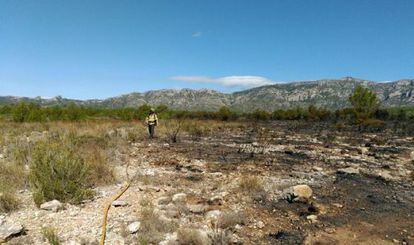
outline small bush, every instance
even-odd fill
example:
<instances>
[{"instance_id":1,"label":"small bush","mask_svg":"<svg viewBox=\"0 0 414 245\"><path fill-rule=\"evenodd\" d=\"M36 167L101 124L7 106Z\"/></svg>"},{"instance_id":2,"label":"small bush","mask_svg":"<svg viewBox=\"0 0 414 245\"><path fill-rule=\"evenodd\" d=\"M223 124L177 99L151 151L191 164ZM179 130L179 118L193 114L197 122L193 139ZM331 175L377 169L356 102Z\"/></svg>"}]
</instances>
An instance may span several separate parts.
<instances>
[{"instance_id":1,"label":"small bush","mask_svg":"<svg viewBox=\"0 0 414 245\"><path fill-rule=\"evenodd\" d=\"M242 177L240 181L239 186L243 191L250 192L260 192L264 190L262 182L260 178L256 176L244 176L246 177Z\"/></svg>"},{"instance_id":2,"label":"small bush","mask_svg":"<svg viewBox=\"0 0 414 245\"><path fill-rule=\"evenodd\" d=\"M2 193L0 191L0 213L7 213L13 211L17 209L19 205L19 203L14 194L8 192Z\"/></svg>"},{"instance_id":3,"label":"small bush","mask_svg":"<svg viewBox=\"0 0 414 245\"><path fill-rule=\"evenodd\" d=\"M83 200L91 197L93 193L88 182L90 178L90 168L79 155L71 146L56 142L41 142L36 145L32 157L32 162L30 166L29 180L33 191L33 197L36 204L39 205L44 202L56 199L65 202L77 204Z\"/></svg>"},{"instance_id":4,"label":"small bush","mask_svg":"<svg viewBox=\"0 0 414 245\"><path fill-rule=\"evenodd\" d=\"M177 231L177 236L179 244L188 245L207 245L211 244L211 242L209 238L206 234L203 234L200 230L196 229L186 228L182 228Z\"/></svg>"},{"instance_id":5,"label":"small bush","mask_svg":"<svg viewBox=\"0 0 414 245\"><path fill-rule=\"evenodd\" d=\"M105 155L104 151L97 147L90 147L82 154L86 162L90 169L91 173L87 182L95 186L100 185L113 183L115 180L115 176L113 168L111 168L108 162L107 156Z\"/></svg>"},{"instance_id":6,"label":"small bush","mask_svg":"<svg viewBox=\"0 0 414 245\"><path fill-rule=\"evenodd\" d=\"M51 245L59 245L60 243L60 239L56 233L55 229L51 227L45 227L47 228L42 228L42 234L45 240Z\"/></svg>"},{"instance_id":7,"label":"small bush","mask_svg":"<svg viewBox=\"0 0 414 245\"><path fill-rule=\"evenodd\" d=\"M211 233L209 235L211 242L211 244L218 245L225 245L230 244L231 238L231 234L228 230L216 229Z\"/></svg>"},{"instance_id":8,"label":"small bush","mask_svg":"<svg viewBox=\"0 0 414 245\"><path fill-rule=\"evenodd\" d=\"M193 123L186 123L185 126L185 131L187 131L189 135L192 139L193 140L198 140L205 135L205 131L203 127L196 122L191 122Z\"/></svg>"},{"instance_id":9,"label":"small bush","mask_svg":"<svg viewBox=\"0 0 414 245\"><path fill-rule=\"evenodd\" d=\"M184 122L180 119L176 120L175 119L171 120L165 121L166 134L168 138L168 140L172 142L172 143L176 143L178 140L178 138L182 128L182 123Z\"/></svg>"},{"instance_id":10,"label":"small bush","mask_svg":"<svg viewBox=\"0 0 414 245\"><path fill-rule=\"evenodd\" d=\"M0 192L3 190L13 190L17 189L24 188L26 184L26 179L27 175L24 166L19 165L15 164L0 164Z\"/></svg>"},{"instance_id":11,"label":"small bush","mask_svg":"<svg viewBox=\"0 0 414 245\"><path fill-rule=\"evenodd\" d=\"M246 224L246 217L244 213L240 212L224 212L226 213L221 214L218 221L218 227L224 229L229 229L233 228L236 224L242 225Z\"/></svg>"},{"instance_id":12,"label":"small bush","mask_svg":"<svg viewBox=\"0 0 414 245\"><path fill-rule=\"evenodd\" d=\"M373 132L378 132L384 130L386 126L385 122L381 120L375 119L366 119L362 121L361 121L360 125L361 127L364 131Z\"/></svg>"},{"instance_id":13,"label":"small bush","mask_svg":"<svg viewBox=\"0 0 414 245\"><path fill-rule=\"evenodd\" d=\"M141 225L138 240L139 244L157 244L162 241L165 233L173 232L176 228L177 224L158 215L155 211L152 203L145 202L141 210Z\"/></svg>"}]
</instances>

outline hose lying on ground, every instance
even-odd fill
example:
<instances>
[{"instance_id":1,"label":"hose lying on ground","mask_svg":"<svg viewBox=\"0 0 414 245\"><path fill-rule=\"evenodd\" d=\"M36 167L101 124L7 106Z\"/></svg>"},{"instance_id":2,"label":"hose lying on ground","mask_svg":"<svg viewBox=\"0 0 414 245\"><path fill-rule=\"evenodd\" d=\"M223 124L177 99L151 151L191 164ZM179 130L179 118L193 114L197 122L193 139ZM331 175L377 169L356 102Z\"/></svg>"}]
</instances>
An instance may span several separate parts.
<instances>
[{"instance_id":1,"label":"hose lying on ground","mask_svg":"<svg viewBox=\"0 0 414 245\"><path fill-rule=\"evenodd\" d=\"M126 191L130 186L132 184L129 182L128 181L125 187L121 189L121 191L114 196L107 204L104 210L104 216L102 228L102 234L101 238L100 245L104 245L105 244L106 234L107 219L109 210L112 205L112 203L121 197Z\"/></svg>"}]
</instances>

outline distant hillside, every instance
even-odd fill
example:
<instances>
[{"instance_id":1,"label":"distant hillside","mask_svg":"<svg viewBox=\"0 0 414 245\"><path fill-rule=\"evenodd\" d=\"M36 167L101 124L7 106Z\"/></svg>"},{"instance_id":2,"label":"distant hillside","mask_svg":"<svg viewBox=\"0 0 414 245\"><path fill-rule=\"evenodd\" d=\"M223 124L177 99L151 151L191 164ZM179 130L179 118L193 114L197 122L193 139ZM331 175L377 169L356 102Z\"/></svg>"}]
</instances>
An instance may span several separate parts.
<instances>
[{"instance_id":1,"label":"distant hillside","mask_svg":"<svg viewBox=\"0 0 414 245\"><path fill-rule=\"evenodd\" d=\"M348 97L357 85L362 85L368 87L377 93L382 102L383 106L387 107L396 106L414 106L414 80L402 80L385 83L377 83L370 81L348 77L343 79L331 80L322 80L277 84L259 87L230 94L222 93L212 90L203 89L203 90L182 89L176 90L171 89L151 91L143 93L133 93L103 100L88 100L84 101L67 99L60 97L56 97L51 99L33 98L11 97L0 96L0 104L7 104L16 103L20 101L36 102L44 106L63 105L73 102L80 105L110 108L136 107L145 104L158 105L163 104L175 109L200 110L216 110L223 106L227 106L235 110L242 111L251 111L257 109L261 109L271 111L280 108L306 107L312 104L318 106L322 106L331 109L336 109L348 106Z\"/></svg>"}]
</instances>

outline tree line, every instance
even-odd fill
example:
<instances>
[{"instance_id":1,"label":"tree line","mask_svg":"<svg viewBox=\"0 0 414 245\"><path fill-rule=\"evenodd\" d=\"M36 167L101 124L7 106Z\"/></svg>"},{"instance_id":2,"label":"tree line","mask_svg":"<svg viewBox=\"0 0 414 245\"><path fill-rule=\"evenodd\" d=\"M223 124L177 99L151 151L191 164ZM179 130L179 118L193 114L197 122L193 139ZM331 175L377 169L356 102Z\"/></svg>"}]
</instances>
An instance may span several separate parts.
<instances>
[{"instance_id":1,"label":"tree line","mask_svg":"<svg viewBox=\"0 0 414 245\"><path fill-rule=\"evenodd\" d=\"M160 118L168 119L171 118L180 118L229 121L236 120L255 120L259 121L276 120L298 120L321 121L352 121L361 124L378 120L397 120L401 121L414 120L414 108L381 108L380 103L375 93L359 85L349 99L351 107L333 111L324 108L311 105L305 108L278 109L272 112L259 109L248 113L241 113L234 111L227 107L222 107L217 111L203 111L173 110L164 105L158 105L155 109ZM36 122L59 121L79 121L91 119L111 119L128 121L137 120L143 120L149 113L151 106L146 104L136 108L125 108L113 109L89 107L77 105L73 103L66 106L59 106L43 107L35 103L22 102L12 105L7 105L0 107L0 115L9 118L15 122Z\"/></svg>"}]
</instances>

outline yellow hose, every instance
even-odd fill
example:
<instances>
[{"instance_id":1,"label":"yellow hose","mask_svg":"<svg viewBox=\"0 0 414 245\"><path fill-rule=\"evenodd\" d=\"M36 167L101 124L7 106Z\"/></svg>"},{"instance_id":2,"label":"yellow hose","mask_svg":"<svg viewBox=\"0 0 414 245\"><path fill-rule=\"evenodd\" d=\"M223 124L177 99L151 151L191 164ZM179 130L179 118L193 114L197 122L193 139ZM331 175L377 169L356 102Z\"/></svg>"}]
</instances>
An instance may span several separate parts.
<instances>
[{"instance_id":1,"label":"yellow hose","mask_svg":"<svg viewBox=\"0 0 414 245\"><path fill-rule=\"evenodd\" d=\"M104 245L105 244L106 234L107 219L109 210L112 205L112 203L121 197L126 191L130 186L131 183L129 181L126 186L117 194L114 196L106 206L104 210L104 216L102 230L102 234L101 238L100 245Z\"/></svg>"}]
</instances>

